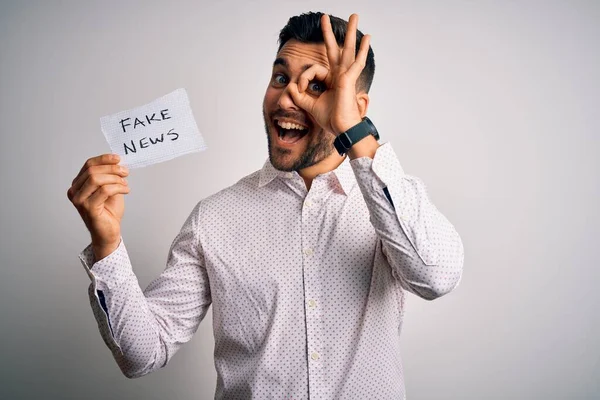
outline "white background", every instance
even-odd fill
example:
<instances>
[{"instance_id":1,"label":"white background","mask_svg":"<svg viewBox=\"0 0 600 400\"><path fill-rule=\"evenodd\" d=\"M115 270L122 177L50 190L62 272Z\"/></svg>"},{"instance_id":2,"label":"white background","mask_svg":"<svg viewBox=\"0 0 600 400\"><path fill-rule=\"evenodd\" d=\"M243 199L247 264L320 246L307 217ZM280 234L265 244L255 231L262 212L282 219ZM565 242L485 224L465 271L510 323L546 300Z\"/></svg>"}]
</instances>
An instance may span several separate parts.
<instances>
[{"instance_id":1,"label":"white background","mask_svg":"<svg viewBox=\"0 0 600 400\"><path fill-rule=\"evenodd\" d=\"M336 1L319 1L123 2L29 1L0 3L0 187L2 191L0 213L0 399L212 399L216 376L212 360L213 342L210 311L195 336L166 368L134 381L123 377L99 335L87 298L88 278L76 255L89 243L89 233L65 193L86 158L110 151L99 128L99 117L143 104L180 87L185 87L208 150L132 171L122 232L142 288L163 270L170 244L198 200L228 186L262 166L268 154L261 107L277 46L277 35L289 17L311 10L328 12L346 19L353 11L360 14L359 30L371 34L376 66L369 113L385 142L391 142L406 172L424 180L432 200L460 232L466 251L463 281L455 291L431 303L409 294L402 343L408 399L588 399L600 393L598 261L600 180L598 116L600 108L600 3L596 1Z\"/></svg>"}]
</instances>

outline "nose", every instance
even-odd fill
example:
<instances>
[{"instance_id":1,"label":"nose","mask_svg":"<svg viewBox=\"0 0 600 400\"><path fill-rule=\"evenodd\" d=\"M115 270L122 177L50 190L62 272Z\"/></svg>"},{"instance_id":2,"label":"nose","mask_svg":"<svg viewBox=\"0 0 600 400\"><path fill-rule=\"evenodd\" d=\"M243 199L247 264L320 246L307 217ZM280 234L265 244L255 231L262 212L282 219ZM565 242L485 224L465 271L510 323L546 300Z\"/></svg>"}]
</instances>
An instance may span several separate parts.
<instances>
[{"instance_id":1,"label":"nose","mask_svg":"<svg viewBox=\"0 0 600 400\"><path fill-rule=\"evenodd\" d=\"M297 110L299 109L297 105L293 102L293 100L289 91L289 86L286 86L284 90L282 91L277 103L280 108L285 110L286 109L290 109Z\"/></svg>"}]
</instances>

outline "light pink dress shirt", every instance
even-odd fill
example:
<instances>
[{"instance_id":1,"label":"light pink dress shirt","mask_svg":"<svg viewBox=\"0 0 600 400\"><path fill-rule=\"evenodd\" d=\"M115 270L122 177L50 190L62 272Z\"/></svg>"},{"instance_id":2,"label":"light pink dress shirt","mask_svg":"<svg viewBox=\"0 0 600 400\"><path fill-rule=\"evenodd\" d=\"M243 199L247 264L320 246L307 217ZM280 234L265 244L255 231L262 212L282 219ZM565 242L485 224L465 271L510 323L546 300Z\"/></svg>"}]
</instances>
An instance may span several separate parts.
<instances>
[{"instance_id":1,"label":"light pink dress shirt","mask_svg":"<svg viewBox=\"0 0 600 400\"><path fill-rule=\"evenodd\" d=\"M347 158L337 169L315 177L309 192L298 173L277 171L267 159L263 168L243 178L235 184L198 202L172 243L165 271L142 292L123 241L113 253L95 263L90 243L79 255L92 281L89 291L91 303L102 336L125 376L136 378L166 365L180 347L191 339L212 303L215 346L214 356L217 373L216 399L405 399L405 390L399 341L404 311L404 290L430 301L451 291L460 282L464 257L463 242L453 226L431 202L421 179L405 174L390 143L379 146L374 157Z\"/></svg>"}]
</instances>

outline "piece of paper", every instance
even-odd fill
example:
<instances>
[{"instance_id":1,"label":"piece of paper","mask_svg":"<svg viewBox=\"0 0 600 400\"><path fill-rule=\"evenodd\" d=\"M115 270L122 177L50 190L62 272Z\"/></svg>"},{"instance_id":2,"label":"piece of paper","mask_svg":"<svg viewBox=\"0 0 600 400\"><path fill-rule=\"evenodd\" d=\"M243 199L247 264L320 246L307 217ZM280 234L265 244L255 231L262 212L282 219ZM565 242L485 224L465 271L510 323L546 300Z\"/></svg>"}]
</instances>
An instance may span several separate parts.
<instances>
[{"instance_id":1,"label":"piece of paper","mask_svg":"<svg viewBox=\"0 0 600 400\"><path fill-rule=\"evenodd\" d=\"M186 90L180 88L145 105L100 118L101 129L113 153L119 154L121 158L120 164L132 168L142 167L169 160L186 154L206 150L206 145L199 131L190 106Z\"/></svg>"}]
</instances>

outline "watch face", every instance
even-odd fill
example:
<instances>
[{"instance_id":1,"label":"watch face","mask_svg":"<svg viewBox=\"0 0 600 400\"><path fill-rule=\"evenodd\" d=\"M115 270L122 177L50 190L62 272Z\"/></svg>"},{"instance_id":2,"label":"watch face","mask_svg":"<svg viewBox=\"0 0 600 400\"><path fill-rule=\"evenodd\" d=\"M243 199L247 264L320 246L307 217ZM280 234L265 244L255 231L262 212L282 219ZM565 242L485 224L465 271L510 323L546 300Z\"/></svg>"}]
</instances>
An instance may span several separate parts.
<instances>
[{"instance_id":1,"label":"watch face","mask_svg":"<svg viewBox=\"0 0 600 400\"><path fill-rule=\"evenodd\" d=\"M338 135L338 137L337 138L339 142L344 148L349 149L353 144L352 140L349 138L347 133L345 132L341 133L343 134Z\"/></svg>"},{"instance_id":2,"label":"watch face","mask_svg":"<svg viewBox=\"0 0 600 400\"><path fill-rule=\"evenodd\" d=\"M367 136L372 134L376 140L379 140L379 135L373 123L368 117L364 117L361 122L347 131L340 134L335 138L334 143L335 148L336 148L341 156L347 153L353 145L355 143Z\"/></svg>"},{"instance_id":3,"label":"watch face","mask_svg":"<svg viewBox=\"0 0 600 400\"><path fill-rule=\"evenodd\" d=\"M348 136L346 132L343 133L339 135L338 135L334 141L334 145L340 155L342 156L347 153L347 152L351 147L353 143L352 142Z\"/></svg>"},{"instance_id":4,"label":"watch face","mask_svg":"<svg viewBox=\"0 0 600 400\"><path fill-rule=\"evenodd\" d=\"M346 153L348 149L346 149L339 141L337 137L334 141L334 146L340 155L340 156L344 156Z\"/></svg>"}]
</instances>

